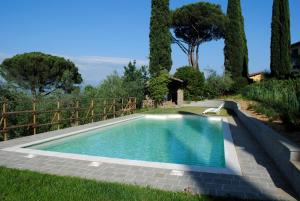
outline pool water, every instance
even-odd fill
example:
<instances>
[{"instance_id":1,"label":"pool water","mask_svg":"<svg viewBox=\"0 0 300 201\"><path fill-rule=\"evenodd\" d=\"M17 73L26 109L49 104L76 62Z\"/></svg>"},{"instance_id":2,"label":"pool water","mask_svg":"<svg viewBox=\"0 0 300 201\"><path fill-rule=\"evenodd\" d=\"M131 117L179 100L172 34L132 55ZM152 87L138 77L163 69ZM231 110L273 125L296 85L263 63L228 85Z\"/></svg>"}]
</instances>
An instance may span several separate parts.
<instances>
[{"instance_id":1,"label":"pool water","mask_svg":"<svg viewBox=\"0 0 300 201\"><path fill-rule=\"evenodd\" d=\"M163 119L149 118L145 117L109 126L72 136L33 146L29 148L34 149L49 151L97 156L115 158L156 162L201 166L212 167L225 167L224 144L222 121L218 121L203 117L187 115L180 118Z\"/></svg>"}]
</instances>

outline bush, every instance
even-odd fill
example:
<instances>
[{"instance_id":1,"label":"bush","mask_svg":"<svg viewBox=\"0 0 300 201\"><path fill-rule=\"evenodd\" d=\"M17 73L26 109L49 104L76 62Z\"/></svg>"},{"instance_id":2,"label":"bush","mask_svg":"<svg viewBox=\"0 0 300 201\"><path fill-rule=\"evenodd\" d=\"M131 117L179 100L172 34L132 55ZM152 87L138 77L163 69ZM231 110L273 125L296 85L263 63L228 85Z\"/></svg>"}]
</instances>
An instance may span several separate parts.
<instances>
[{"instance_id":1,"label":"bush","mask_svg":"<svg viewBox=\"0 0 300 201\"><path fill-rule=\"evenodd\" d=\"M101 114L105 106L105 101L109 102L113 101L108 99L117 98L116 102L117 106L115 107L121 107L122 99L126 99L129 97L137 97L137 107L140 107L146 90L147 70L145 66L140 69L135 68L135 63L131 63L125 68L125 72L124 76L120 76L115 72L111 75L107 76L106 79L101 82L99 86L95 87L88 85L81 91L78 89L70 94L65 94L63 90L57 90L47 96L40 97L35 104L38 111L49 111L57 108L57 100L61 99L60 106L66 108L75 108L77 98L80 102L79 107L84 108L89 108L93 98L95 107L94 113L97 114L94 118L95 121L100 120L102 117L98 114ZM33 97L24 92L21 91L5 83L0 82L0 101L8 100L7 111L23 111L32 110L33 106ZM48 113L40 113L36 116L38 124L45 124L44 126L38 127L36 132L40 133L53 130L57 128L57 125L45 125L54 119L54 113L46 112ZM9 126L16 125L21 125L31 123L33 119L32 113L23 113L16 115L9 115L8 118ZM64 128L68 127L76 122L75 119L66 120L71 117L74 118L75 110L72 109L68 110L62 110L60 113L60 120L61 118L60 128ZM27 127L8 130L10 139L33 134L32 133L34 127L31 126ZM91 118L86 118L87 113L83 112L79 112L79 117L83 119L79 122L82 124L90 122ZM3 141L3 135L0 134L0 141Z\"/></svg>"},{"instance_id":2,"label":"bush","mask_svg":"<svg viewBox=\"0 0 300 201\"><path fill-rule=\"evenodd\" d=\"M290 129L294 129L300 125L299 121L300 119L300 79L279 80L275 80L275 79L253 84L245 88L242 93L246 97L271 106L274 110L278 112L282 120Z\"/></svg>"},{"instance_id":3,"label":"bush","mask_svg":"<svg viewBox=\"0 0 300 201\"><path fill-rule=\"evenodd\" d=\"M233 80L232 80L230 75L228 74L220 76L217 75L215 71L211 71L206 81L205 88L205 97L211 99L216 98L221 96L226 95L230 92L231 89L233 84Z\"/></svg>"},{"instance_id":4,"label":"bush","mask_svg":"<svg viewBox=\"0 0 300 201\"><path fill-rule=\"evenodd\" d=\"M125 95L125 96L130 97L135 97L137 102L137 108L141 108L144 98L147 93L146 82L147 84L148 78L148 70L146 66L143 66L139 69L137 69L135 60L133 63L131 62L127 65L129 66L124 67L125 73L124 71L123 82L123 87Z\"/></svg>"},{"instance_id":5,"label":"bush","mask_svg":"<svg viewBox=\"0 0 300 201\"><path fill-rule=\"evenodd\" d=\"M231 93L240 93L245 87L249 85L249 80L247 78L243 77L238 77L240 78L235 78L232 85L231 89Z\"/></svg>"},{"instance_id":6,"label":"bush","mask_svg":"<svg viewBox=\"0 0 300 201\"><path fill-rule=\"evenodd\" d=\"M155 101L156 105L161 103L165 98L168 93L169 74L165 71L161 71L160 75L157 77L151 78L149 84L149 89L151 97L154 101Z\"/></svg>"},{"instance_id":7,"label":"bush","mask_svg":"<svg viewBox=\"0 0 300 201\"><path fill-rule=\"evenodd\" d=\"M204 96L204 92L205 80L204 74L198 70L194 68L189 66L185 66L177 69L175 75L174 73L174 77L178 78L184 81L185 85L184 92L185 100L189 100L187 101L194 100L202 100Z\"/></svg>"}]
</instances>

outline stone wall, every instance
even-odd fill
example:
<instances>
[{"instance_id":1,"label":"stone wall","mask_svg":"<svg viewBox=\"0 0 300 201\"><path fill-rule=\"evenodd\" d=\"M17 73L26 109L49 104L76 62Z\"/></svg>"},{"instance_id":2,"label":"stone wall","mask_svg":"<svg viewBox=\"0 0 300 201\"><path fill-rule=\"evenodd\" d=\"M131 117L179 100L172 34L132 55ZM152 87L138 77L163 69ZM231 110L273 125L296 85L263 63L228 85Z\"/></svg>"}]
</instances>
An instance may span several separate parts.
<instances>
[{"instance_id":1,"label":"stone wall","mask_svg":"<svg viewBox=\"0 0 300 201\"><path fill-rule=\"evenodd\" d=\"M212 101L191 102L189 105L191 106L208 107L218 107L221 103L225 102L225 108L232 110L243 124L250 132L273 161L292 187L296 193L300 196L300 147L294 143L284 137L260 121L250 115L246 113L241 110L239 104L233 101L212 100Z\"/></svg>"},{"instance_id":2,"label":"stone wall","mask_svg":"<svg viewBox=\"0 0 300 201\"><path fill-rule=\"evenodd\" d=\"M178 89L177 92L177 104L178 106L182 106L184 102L184 91L182 89Z\"/></svg>"}]
</instances>

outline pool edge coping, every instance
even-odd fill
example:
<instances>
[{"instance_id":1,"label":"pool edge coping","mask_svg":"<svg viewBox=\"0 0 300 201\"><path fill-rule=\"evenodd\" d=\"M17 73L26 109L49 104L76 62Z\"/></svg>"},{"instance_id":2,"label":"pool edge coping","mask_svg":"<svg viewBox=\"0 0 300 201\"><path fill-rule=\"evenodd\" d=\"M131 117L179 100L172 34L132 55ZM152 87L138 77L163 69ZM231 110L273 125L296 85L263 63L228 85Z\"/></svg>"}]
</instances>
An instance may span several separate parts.
<instances>
[{"instance_id":1,"label":"pool edge coping","mask_svg":"<svg viewBox=\"0 0 300 201\"><path fill-rule=\"evenodd\" d=\"M218 174L224 174L241 176L242 174L234 143L232 137L228 119L227 117L217 117L201 116L209 119L222 121L223 132L224 138L224 153L226 168L209 167L189 165L178 164L146 161L125 159L114 158L95 156L84 155L80 154L62 153L49 151L45 151L26 148L26 147L43 143L79 134L85 132L109 126L116 124L125 122L145 117L153 116L166 117L172 117L176 118L186 116L181 114L140 114L134 117L130 117L123 119L116 119L112 122L90 127L81 129L64 134L52 137L42 139L27 143L17 145L5 148L0 150L5 151L21 153L30 155L33 157L38 156L42 156L57 157L61 158L94 162L115 164L124 165L164 169L171 170L175 170L189 172L200 172Z\"/></svg>"}]
</instances>

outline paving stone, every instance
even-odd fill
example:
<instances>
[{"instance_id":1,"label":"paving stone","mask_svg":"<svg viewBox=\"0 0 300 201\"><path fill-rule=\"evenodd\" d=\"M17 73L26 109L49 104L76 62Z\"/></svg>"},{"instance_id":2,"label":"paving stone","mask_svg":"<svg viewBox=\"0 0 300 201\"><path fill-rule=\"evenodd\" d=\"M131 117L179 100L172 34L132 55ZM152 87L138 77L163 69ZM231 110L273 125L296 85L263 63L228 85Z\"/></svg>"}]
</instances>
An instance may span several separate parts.
<instances>
[{"instance_id":1,"label":"paving stone","mask_svg":"<svg viewBox=\"0 0 300 201\"><path fill-rule=\"evenodd\" d=\"M1 149L4 148L60 135L67 130L63 130L22 138L0 143L0 165L13 168L22 169L27 169L47 173L59 175L72 176L103 181L149 186L161 189L175 191L183 191L187 188L192 190L192 192L208 195L227 196L232 196L240 198L255 199L294 200L292 191L275 166L248 132L238 120L228 117L231 130L242 172L242 176L233 175L215 174L194 172L186 171L183 176L174 176L170 175L171 170L154 168L102 163L97 167L89 167L91 162L71 159L52 157L36 156L30 159L25 158L26 154L2 151ZM68 132L77 130L75 128L69 128Z\"/></svg>"}]
</instances>

